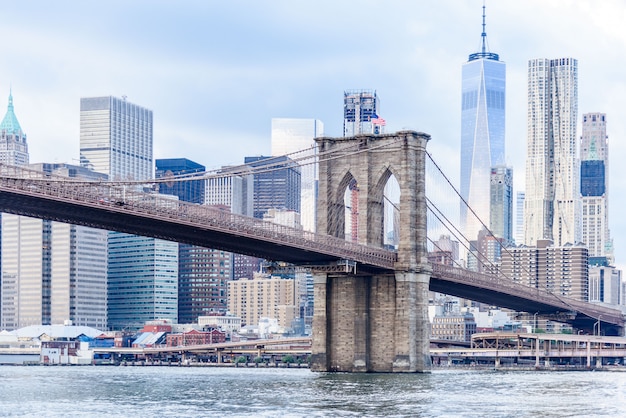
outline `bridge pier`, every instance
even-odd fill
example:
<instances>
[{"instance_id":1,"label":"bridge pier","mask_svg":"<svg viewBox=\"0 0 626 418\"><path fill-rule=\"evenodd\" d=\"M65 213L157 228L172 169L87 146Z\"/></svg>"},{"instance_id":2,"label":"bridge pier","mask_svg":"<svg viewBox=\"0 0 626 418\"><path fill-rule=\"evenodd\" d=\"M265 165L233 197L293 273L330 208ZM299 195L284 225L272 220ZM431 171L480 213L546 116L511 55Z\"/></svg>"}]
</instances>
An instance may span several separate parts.
<instances>
[{"instance_id":1,"label":"bridge pier","mask_svg":"<svg viewBox=\"0 0 626 418\"><path fill-rule=\"evenodd\" d=\"M314 280L315 295L311 368L313 371L352 372L426 372L430 370L429 337L430 333L427 306L429 274L397 272L394 274L364 276L332 275L326 273L316 274Z\"/></svg>"},{"instance_id":2,"label":"bridge pier","mask_svg":"<svg viewBox=\"0 0 626 418\"><path fill-rule=\"evenodd\" d=\"M357 266L351 273L319 272L314 279L315 292L311 370L318 371L358 372L428 372L431 365L429 346L428 294L431 270L427 258L425 177L426 145L430 138L427 134L410 131L402 131L395 134L377 135L362 135L346 138L316 138L320 153L325 153L328 157L319 161L319 183L317 227L318 232L341 238L346 238L346 193L350 192L357 203L351 210L350 238L361 244L379 248L384 246L385 227L392 221L385 218L385 188L390 178L395 177L400 193L398 212L399 219L393 220L399 226L396 240L397 258L393 270L373 269L366 271Z\"/></svg>"}]
</instances>

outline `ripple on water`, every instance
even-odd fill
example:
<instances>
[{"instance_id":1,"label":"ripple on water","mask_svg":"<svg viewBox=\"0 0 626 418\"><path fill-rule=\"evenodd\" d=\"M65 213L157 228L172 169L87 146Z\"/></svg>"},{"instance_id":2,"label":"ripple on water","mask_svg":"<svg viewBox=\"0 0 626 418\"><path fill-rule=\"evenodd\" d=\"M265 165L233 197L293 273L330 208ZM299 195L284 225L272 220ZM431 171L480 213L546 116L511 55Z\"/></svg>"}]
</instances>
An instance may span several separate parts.
<instances>
[{"instance_id":1,"label":"ripple on water","mask_svg":"<svg viewBox=\"0 0 626 418\"><path fill-rule=\"evenodd\" d=\"M0 366L0 416L39 416L56 417L79 416L165 416L188 417L210 416L223 417L465 417L620 417L626 410L626 373L596 372L521 372L438 370L430 374L337 374L314 373L304 369L191 368L179 367L28 367Z\"/></svg>"}]
</instances>

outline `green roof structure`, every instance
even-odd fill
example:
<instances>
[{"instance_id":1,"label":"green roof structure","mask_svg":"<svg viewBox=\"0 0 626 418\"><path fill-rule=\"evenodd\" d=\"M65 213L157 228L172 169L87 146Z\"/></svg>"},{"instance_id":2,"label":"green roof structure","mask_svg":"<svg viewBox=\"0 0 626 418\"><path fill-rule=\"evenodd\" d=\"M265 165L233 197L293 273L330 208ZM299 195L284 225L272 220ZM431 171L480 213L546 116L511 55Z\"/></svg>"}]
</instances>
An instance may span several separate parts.
<instances>
[{"instance_id":1,"label":"green roof structure","mask_svg":"<svg viewBox=\"0 0 626 418\"><path fill-rule=\"evenodd\" d=\"M21 127L14 112L12 93L10 93L9 97L8 108L3 120L0 124L0 131L7 131L5 132L18 135L22 132Z\"/></svg>"}]
</instances>

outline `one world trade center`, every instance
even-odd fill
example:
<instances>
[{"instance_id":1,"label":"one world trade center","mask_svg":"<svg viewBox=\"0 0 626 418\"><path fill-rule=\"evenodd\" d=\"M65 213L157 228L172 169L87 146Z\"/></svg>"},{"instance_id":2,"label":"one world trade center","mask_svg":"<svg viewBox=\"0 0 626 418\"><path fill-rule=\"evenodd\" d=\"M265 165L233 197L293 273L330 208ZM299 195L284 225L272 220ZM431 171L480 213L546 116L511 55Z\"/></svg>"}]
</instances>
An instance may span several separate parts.
<instances>
[{"instance_id":1,"label":"one world trade center","mask_svg":"<svg viewBox=\"0 0 626 418\"><path fill-rule=\"evenodd\" d=\"M483 227L490 228L490 188L492 168L505 165L505 98L506 66L496 53L488 52L485 28L485 8L483 5L483 17L480 52L469 54L469 60L462 66L462 116L461 139L461 195L467 204L461 201L460 214L463 233L468 240L476 240L478 233Z\"/></svg>"}]
</instances>

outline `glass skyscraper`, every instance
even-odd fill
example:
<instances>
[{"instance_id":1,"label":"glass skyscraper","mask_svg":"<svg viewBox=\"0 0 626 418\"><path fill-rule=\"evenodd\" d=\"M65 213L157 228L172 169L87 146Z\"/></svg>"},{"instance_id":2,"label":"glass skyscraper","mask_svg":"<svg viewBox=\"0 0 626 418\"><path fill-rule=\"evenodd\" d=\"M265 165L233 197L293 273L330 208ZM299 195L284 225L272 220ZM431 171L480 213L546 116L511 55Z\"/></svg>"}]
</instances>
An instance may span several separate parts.
<instances>
[{"instance_id":1,"label":"glass skyscraper","mask_svg":"<svg viewBox=\"0 0 626 418\"><path fill-rule=\"evenodd\" d=\"M289 154L291 158L297 160L304 157L304 164L300 164L301 176L301 223L304 230L314 232L316 227L316 211L318 172L317 164L314 160L316 151L314 138L323 136L323 125L321 121L313 119L273 118L271 122L271 148L272 156L276 157Z\"/></svg>"},{"instance_id":2,"label":"glass skyscraper","mask_svg":"<svg viewBox=\"0 0 626 418\"><path fill-rule=\"evenodd\" d=\"M462 230L467 240L475 240L479 231L485 226L490 226L490 185L491 167L505 165L505 100L506 66L499 58L498 54L487 51L487 42L485 28L485 10L483 5L483 16L482 47L481 51L469 55L469 61L462 66L462 115L461 138L461 196L478 217L474 216L465 204L461 202L460 211Z\"/></svg>"},{"instance_id":3,"label":"glass skyscraper","mask_svg":"<svg viewBox=\"0 0 626 418\"><path fill-rule=\"evenodd\" d=\"M184 324L197 323L198 317L225 312L227 307L227 282L232 276L232 254L225 251L179 243L178 291L178 322ZM159 183L159 193L177 196L180 200L204 205L206 179L197 180L175 181L168 183ZM156 159L156 179L206 172L204 166L185 158Z\"/></svg>"},{"instance_id":4,"label":"glass skyscraper","mask_svg":"<svg viewBox=\"0 0 626 418\"><path fill-rule=\"evenodd\" d=\"M146 321L158 319L168 319L176 322L178 317L178 243L115 232L110 232L108 238L108 325L110 329L126 329L135 330L141 328ZM108 175L111 180L148 180L153 178L153 116L152 111L119 98L108 96L80 99L80 155L81 165Z\"/></svg>"},{"instance_id":5,"label":"glass skyscraper","mask_svg":"<svg viewBox=\"0 0 626 418\"><path fill-rule=\"evenodd\" d=\"M270 209L282 209L291 211L300 212L301 193L301 175L299 165L288 157L284 156L276 157L256 156L254 157L245 157L244 162L256 171L253 175L253 193L254 197L253 214L255 218L263 219L264 214Z\"/></svg>"},{"instance_id":6,"label":"glass skyscraper","mask_svg":"<svg viewBox=\"0 0 626 418\"><path fill-rule=\"evenodd\" d=\"M577 148L576 128L578 109L578 82L577 60L572 58L546 59L531 59L528 64L528 73L527 156L526 165L524 223L525 234L524 243L530 246L536 245L537 241L545 239L552 240L556 247L561 247L568 243L573 244L581 242L581 204L579 184L580 176Z\"/></svg>"},{"instance_id":7,"label":"glass skyscraper","mask_svg":"<svg viewBox=\"0 0 626 418\"><path fill-rule=\"evenodd\" d=\"M524 241L524 211L525 191L519 191L516 193L515 214L515 241L516 245L522 244Z\"/></svg>"},{"instance_id":8,"label":"glass skyscraper","mask_svg":"<svg viewBox=\"0 0 626 418\"><path fill-rule=\"evenodd\" d=\"M491 168L491 176L490 187L491 191L490 198L490 221L489 228L496 239L499 238L508 244L513 242L513 228L512 224L513 218L513 172L512 168L504 166L496 166Z\"/></svg>"}]
</instances>

